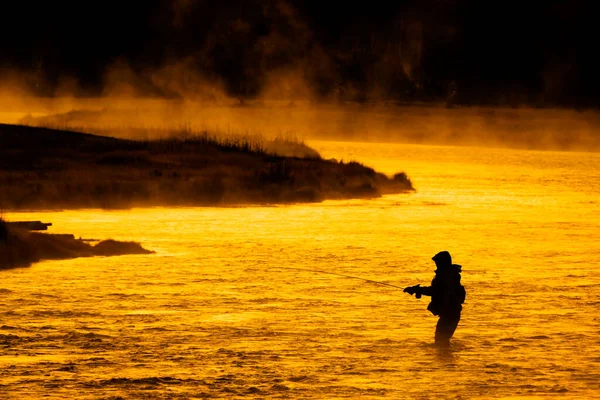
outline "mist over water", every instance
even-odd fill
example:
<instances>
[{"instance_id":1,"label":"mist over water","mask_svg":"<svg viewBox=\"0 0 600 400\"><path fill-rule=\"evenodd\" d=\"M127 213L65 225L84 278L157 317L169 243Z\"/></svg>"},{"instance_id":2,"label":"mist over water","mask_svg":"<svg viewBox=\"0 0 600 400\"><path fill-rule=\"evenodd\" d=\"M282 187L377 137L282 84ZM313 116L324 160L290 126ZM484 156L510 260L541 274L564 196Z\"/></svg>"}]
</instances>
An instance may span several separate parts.
<instances>
[{"instance_id":1,"label":"mist over water","mask_svg":"<svg viewBox=\"0 0 600 400\"><path fill-rule=\"evenodd\" d=\"M5 106L0 114L0 123L13 123L79 131L126 138L149 139L167 136L180 132L197 133L206 131L219 135L251 135L269 138L284 136L307 140L330 140L448 145L567 151L600 151L600 114L595 111L579 111L563 109L505 108L483 107L447 108L438 104L403 104L395 102L376 102L367 104L326 102L317 101L308 97L268 97L242 103L238 100L225 97L220 101L198 102L185 99L177 100L144 99L125 96L79 99L69 97L50 99L19 97L8 97L0 101Z\"/></svg>"},{"instance_id":2,"label":"mist over water","mask_svg":"<svg viewBox=\"0 0 600 400\"><path fill-rule=\"evenodd\" d=\"M405 170L417 188L416 194L387 196L376 200L332 201L317 204L274 207L145 209L109 212L92 210L6 215L12 219L38 219L54 223L53 231L92 237L139 241L157 255L44 262L25 269L2 271L0 301L0 397L94 398L116 396L131 399L143 397L302 398L600 398L598 322L597 310L600 291L600 157L596 154L456 147L309 141L326 158L355 159L386 173ZM441 351L432 346L436 320L426 309L427 303L390 288L345 278L285 268L289 267L349 274L402 286L430 283L435 268L430 256L441 250L450 250L455 262L462 265L467 299L451 350Z\"/></svg>"}]
</instances>

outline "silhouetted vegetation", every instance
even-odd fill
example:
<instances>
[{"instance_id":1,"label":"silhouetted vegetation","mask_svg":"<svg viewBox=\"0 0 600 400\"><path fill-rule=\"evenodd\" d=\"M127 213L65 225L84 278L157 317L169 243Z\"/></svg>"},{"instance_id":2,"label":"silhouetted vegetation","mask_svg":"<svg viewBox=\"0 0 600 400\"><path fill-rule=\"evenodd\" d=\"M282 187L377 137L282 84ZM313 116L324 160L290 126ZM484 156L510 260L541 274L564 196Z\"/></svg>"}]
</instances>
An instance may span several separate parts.
<instances>
[{"instance_id":1,"label":"silhouetted vegetation","mask_svg":"<svg viewBox=\"0 0 600 400\"><path fill-rule=\"evenodd\" d=\"M6 241L8 237L8 227L2 216L0 216L0 243L5 242L7 242Z\"/></svg>"},{"instance_id":2,"label":"silhouetted vegetation","mask_svg":"<svg viewBox=\"0 0 600 400\"><path fill-rule=\"evenodd\" d=\"M355 162L345 163L321 159L315 151L308 152L309 157L286 157L270 154L261 143L245 138L220 138L206 133L153 140L128 140L64 131L0 124L0 146L2 153L0 160L0 206L7 209L76 208L126 208L136 206L177 205L222 205L300 202L363 197L375 197L388 193L396 193L413 190L409 180L400 182Z\"/></svg>"},{"instance_id":3,"label":"silhouetted vegetation","mask_svg":"<svg viewBox=\"0 0 600 400\"><path fill-rule=\"evenodd\" d=\"M10 228L4 220L0 217L0 269L30 266L33 263L44 260L68 259L80 257L103 256L112 256L130 254L149 254L154 252L145 249L137 242L121 242L113 240L101 241L94 246L85 241L76 239L73 235L65 234L54 234L31 232L25 230Z\"/></svg>"},{"instance_id":4,"label":"silhouetted vegetation","mask_svg":"<svg viewBox=\"0 0 600 400\"><path fill-rule=\"evenodd\" d=\"M147 114L154 111L148 110L134 112L115 109L104 109L102 110L74 110L67 112L35 117L27 115L18 122L23 125L45 128L62 131L72 131L125 139L133 139L144 142L150 140L175 145L184 141L199 145L206 144L219 146L222 151L237 151L259 153L265 153L288 157L319 157L318 153L292 134L279 134L273 138L268 139L259 134L223 132L211 133L205 130L197 130L187 122L177 123L170 122L169 126L147 124ZM140 121L140 115L144 120Z\"/></svg>"}]
</instances>

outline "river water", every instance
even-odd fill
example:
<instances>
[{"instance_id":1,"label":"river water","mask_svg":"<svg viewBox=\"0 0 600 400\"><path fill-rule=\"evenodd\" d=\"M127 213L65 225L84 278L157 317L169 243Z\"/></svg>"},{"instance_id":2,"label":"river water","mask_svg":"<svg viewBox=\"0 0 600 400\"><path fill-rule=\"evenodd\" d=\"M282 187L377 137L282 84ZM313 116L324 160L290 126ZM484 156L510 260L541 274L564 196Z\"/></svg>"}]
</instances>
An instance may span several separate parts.
<instances>
[{"instance_id":1,"label":"river water","mask_svg":"<svg viewBox=\"0 0 600 400\"><path fill-rule=\"evenodd\" d=\"M51 232L74 233L85 238L110 238L139 241L157 254L44 262L25 268L0 272L0 398L138 399L143 398L404 398L426 399L551 398L600 398L600 154L547 152L389 144L311 142L327 158L358 160L389 174L404 169L412 179L418 192L371 200L329 201L318 204L267 207L140 209L125 211L89 210L8 214L9 219L35 219L54 223ZM428 313L426 298L418 300L394 288L314 271L325 271L362 277L401 286L430 283L434 268L431 257L440 250L451 251L455 263L461 264L468 299L450 350L432 346L436 318Z\"/></svg>"}]
</instances>

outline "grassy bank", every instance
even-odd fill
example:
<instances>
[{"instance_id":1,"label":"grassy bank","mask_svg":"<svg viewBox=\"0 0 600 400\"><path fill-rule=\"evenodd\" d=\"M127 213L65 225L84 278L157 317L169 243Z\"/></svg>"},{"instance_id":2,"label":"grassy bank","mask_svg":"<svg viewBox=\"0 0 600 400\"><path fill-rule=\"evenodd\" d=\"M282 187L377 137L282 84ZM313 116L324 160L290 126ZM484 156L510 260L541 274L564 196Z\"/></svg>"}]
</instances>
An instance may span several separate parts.
<instances>
[{"instance_id":1,"label":"grassy bank","mask_svg":"<svg viewBox=\"0 0 600 400\"><path fill-rule=\"evenodd\" d=\"M227 205L302 202L379 196L388 193L398 193L413 190L410 180L402 173L388 177L356 162L347 163L321 159L317 153L302 157L276 155L259 142L243 138L218 138L207 133L189 134L154 140L130 140L43 128L9 125L0 125L0 209L14 209L126 208L136 206L166 206Z\"/></svg>"},{"instance_id":2,"label":"grassy bank","mask_svg":"<svg viewBox=\"0 0 600 400\"><path fill-rule=\"evenodd\" d=\"M111 240L105 240L93 245L81 240L75 239L73 235L40 233L11 228L0 216L0 270L4 269L29 266L33 263L44 260L68 259L81 257L102 256L112 256L128 254L148 254L154 252L144 249L140 244L133 242L122 242Z\"/></svg>"}]
</instances>

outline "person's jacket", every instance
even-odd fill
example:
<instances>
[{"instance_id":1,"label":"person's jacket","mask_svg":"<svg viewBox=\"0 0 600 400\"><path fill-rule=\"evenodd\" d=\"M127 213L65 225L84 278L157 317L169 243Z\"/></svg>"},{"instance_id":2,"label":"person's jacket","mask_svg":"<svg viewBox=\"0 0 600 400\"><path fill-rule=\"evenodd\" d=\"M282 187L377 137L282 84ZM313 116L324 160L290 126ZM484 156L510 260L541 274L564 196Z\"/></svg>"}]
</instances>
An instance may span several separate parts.
<instances>
[{"instance_id":1,"label":"person's jacket","mask_svg":"<svg viewBox=\"0 0 600 400\"><path fill-rule=\"evenodd\" d=\"M430 287L421 287L421 293L427 295L431 296L431 301L427 309L435 315L452 315L459 314L462 309L462 304L465 300L466 292L461 282L461 265L452 264L450 267L438 268Z\"/></svg>"}]
</instances>

